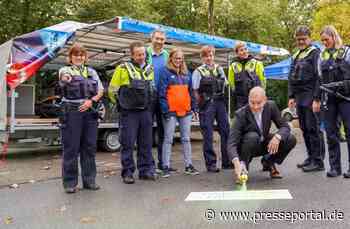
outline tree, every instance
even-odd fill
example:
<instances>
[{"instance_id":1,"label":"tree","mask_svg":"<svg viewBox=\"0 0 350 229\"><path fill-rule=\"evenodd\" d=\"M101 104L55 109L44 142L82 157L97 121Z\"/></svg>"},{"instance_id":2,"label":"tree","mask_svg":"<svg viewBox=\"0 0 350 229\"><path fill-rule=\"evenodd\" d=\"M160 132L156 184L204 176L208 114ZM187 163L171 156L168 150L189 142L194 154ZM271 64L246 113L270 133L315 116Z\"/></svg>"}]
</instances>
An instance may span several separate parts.
<instances>
[{"instance_id":1,"label":"tree","mask_svg":"<svg viewBox=\"0 0 350 229\"><path fill-rule=\"evenodd\" d=\"M319 40L319 34L322 29L325 25L334 25L338 31L343 40L345 44L350 44L350 24L348 23L350 20L350 1L346 1L336 1L334 4L334 1L331 3L327 1L323 1L320 5L317 11L314 16L314 19L312 24L313 30L312 36L315 40Z\"/></svg>"},{"instance_id":2,"label":"tree","mask_svg":"<svg viewBox=\"0 0 350 229\"><path fill-rule=\"evenodd\" d=\"M56 23L60 22L64 19L68 19L73 12L74 6L78 0L27 0L9 0L5 1L0 1L0 12L3 12L0 18L0 44L18 35L30 32L43 27L49 26Z\"/></svg>"},{"instance_id":3,"label":"tree","mask_svg":"<svg viewBox=\"0 0 350 229\"><path fill-rule=\"evenodd\" d=\"M208 30L209 34L214 34L214 0L208 0Z\"/></svg>"}]
</instances>

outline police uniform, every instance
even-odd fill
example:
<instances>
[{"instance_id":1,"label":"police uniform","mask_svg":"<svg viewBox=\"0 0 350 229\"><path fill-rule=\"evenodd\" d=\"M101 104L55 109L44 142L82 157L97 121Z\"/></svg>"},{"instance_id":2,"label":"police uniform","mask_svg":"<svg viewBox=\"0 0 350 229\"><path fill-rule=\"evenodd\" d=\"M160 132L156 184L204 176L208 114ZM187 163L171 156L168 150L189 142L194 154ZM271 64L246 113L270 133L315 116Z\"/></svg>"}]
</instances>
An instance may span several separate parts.
<instances>
[{"instance_id":1,"label":"police uniform","mask_svg":"<svg viewBox=\"0 0 350 229\"><path fill-rule=\"evenodd\" d=\"M324 169L323 158L324 160L324 144L323 135L320 129L319 113L313 113L312 106L313 101L320 101L318 84L319 84L317 69L317 63L320 51L319 49L313 46L309 46L303 50L299 50L293 55L290 72L288 80L289 94L289 99L295 99L297 107L297 112L301 129L303 131L303 135L307 151L307 158L303 164L307 166L303 171L308 171L308 169L316 166L320 169Z\"/></svg>"},{"instance_id":2,"label":"police uniform","mask_svg":"<svg viewBox=\"0 0 350 229\"><path fill-rule=\"evenodd\" d=\"M140 178L154 176L154 172L152 150L152 123L151 98L154 91L153 77L154 77L152 65L146 65L142 68L135 63L127 62L117 67L109 86L109 94L112 102L116 103L116 97L120 108L120 114L119 118L120 128L121 156L122 171L121 175L123 178L132 177L135 170L135 166L133 156L133 149L137 140L137 166Z\"/></svg>"},{"instance_id":3,"label":"police uniform","mask_svg":"<svg viewBox=\"0 0 350 229\"><path fill-rule=\"evenodd\" d=\"M250 89L256 86L262 86L265 90L266 86L266 79L264 73L264 68L262 62L259 61L250 56L246 59L242 59L238 58L230 65L229 70L228 78L229 84L233 92L234 101L235 105L235 111L242 107L248 104L248 97Z\"/></svg>"},{"instance_id":4,"label":"police uniform","mask_svg":"<svg viewBox=\"0 0 350 229\"><path fill-rule=\"evenodd\" d=\"M74 65L64 67L59 70L59 77L65 74L69 74L73 79L69 82L59 81L62 94L62 104L63 114L61 118L61 128L60 126L63 149L63 186L66 188L73 188L77 186L78 182L78 157L80 156L81 171L83 186L95 185L96 169L95 157L97 146L97 138L98 116L96 110L90 109L84 112L79 112L79 108L86 99L90 99L99 93L97 92L104 89L103 88L102 84L95 70L89 67L83 66L79 67Z\"/></svg>"},{"instance_id":5,"label":"police uniform","mask_svg":"<svg viewBox=\"0 0 350 229\"><path fill-rule=\"evenodd\" d=\"M226 100L224 95L224 91L226 83L226 77L223 70L218 64L211 68L207 65L203 64L194 71L192 78L193 89L198 91L200 98L198 102L200 125L203 138L203 152L206 165L208 171L216 169L217 158L213 146L213 142L214 120L216 120L219 130L221 142L222 168L228 168L232 167L227 154L227 142L229 134L229 125L226 104Z\"/></svg>"},{"instance_id":6,"label":"police uniform","mask_svg":"<svg viewBox=\"0 0 350 229\"><path fill-rule=\"evenodd\" d=\"M340 115L346 128L349 129L350 125L350 102L336 96L332 93L327 92L323 92L322 100L323 110L324 110L325 126L327 137L329 156L329 161L331 170L326 174L331 177L340 175L342 171L341 166L341 157L339 140L339 126L337 118ZM343 85L330 89L346 97L350 97L350 88L349 84L350 80L350 47L344 46L338 49L326 49L321 52L319 60L319 72L322 85L330 83L339 82L345 83ZM348 149L348 154L350 151L350 139L349 132L347 132L346 137Z\"/></svg>"}]
</instances>

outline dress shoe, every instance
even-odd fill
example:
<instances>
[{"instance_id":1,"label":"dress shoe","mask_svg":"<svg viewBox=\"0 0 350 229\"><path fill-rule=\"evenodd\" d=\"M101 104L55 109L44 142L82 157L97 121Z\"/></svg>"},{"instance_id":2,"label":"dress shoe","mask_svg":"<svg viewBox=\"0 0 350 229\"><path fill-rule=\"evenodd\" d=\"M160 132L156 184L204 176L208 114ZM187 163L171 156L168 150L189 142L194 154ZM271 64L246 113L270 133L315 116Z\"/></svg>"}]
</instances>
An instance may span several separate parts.
<instances>
[{"instance_id":1,"label":"dress shoe","mask_svg":"<svg viewBox=\"0 0 350 229\"><path fill-rule=\"evenodd\" d=\"M343 177L346 178L350 178L350 169L345 173L344 172Z\"/></svg>"},{"instance_id":2,"label":"dress shoe","mask_svg":"<svg viewBox=\"0 0 350 229\"><path fill-rule=\"evenodd\" d=\"M139 179L142 180L150 180L155 181L157 178L158 177L154 174L148 174L146 175L139 175Z\"/></svg>"},{"instance_id":3,"label":"dress shoe","mask_svg":"<svg viewBox=\"0 0 350 229\"><path fill-rule=\"evenodd\" d=\"M309 166L311 163L312 162L308 159L304 160L302 163L298 163L297 165L297 168L302 168L306 166Z\"/></svg>"},{"instance_id":4,"label":"dress shoe","mask_svg":"<svg viewBox=\"0 0 350 229\"><path fill-rule=\"evenodd\" d=\"M95 191L100 189L100 186L95 183L91 183L93 184L83 184L83 188L86 189Z\"/></svg>"},{"instance_id":5,"label":"dress shoe","mask_svg":"<svg viewBox=\"0 0 350 229\"><path fill-rule=\"evenodd\" d=\"M280 179L284 178L282 176L275 166L276 165L272 165L270 168L270 177L273 179Z\"/></svg>"},{"instance_id":6,"label":"dress shoe","mask_svg":"<svg viewBox=\"0 0 350 229\"><path fill-rule=\"evenodd\" d=\"M131 176L126 176L124 177L123 178L123 182L126 184L131 184L135 183L135 181L133 177Z\"/></svg>"},{"instance_id":7,"label":"dress shoe","mask_svg":"<svg viewBox=\"0 0 350 229\"><path fill-rule=\"evenodd\" d=\"M263 165L262 171L270 171L270 166L271 168L270 164L266 159L262 158L261 161L262 167Z\"/></svg>"},{"instance_id":8,"label":"dress shoe","mask_svg":"<svg viewBox=\"0 0 350 229\"><path fill-rule=\"evenodd\" d=\"M77 188L75 187L65 187L64 189L67 194L72 194L77 192Z\"/></svg>"},{"instance_id":9,"label":"dress shoe","mask_svg":"<svg viewBox=\"0 0 350 229\"><path fill-rule=\"evenodd\" d=\"M326 175L328 176L326 177L336 177L341 175L341 172L334 169L330 169L332 170L327 171Z\"/></svg>"},{"instance_id":10,"label":"dress shoe","mask_svg":"<svg viewBox=\"0 0 350 229\"><path fill-rule=\"evenodd\" d=\"M207 171L211 173L216 173L220 172L220 169L216 167L211 167L207 168Z\"/></svg>"},{"instance_id":11,"label":"dress shoe","mask_svg":"<svg viewBox=\"0 0 350 229\"><path fill-rule=\"evenodd\" d=\"M302 167L303 172L310 172L321 171L325 170L324 165L316 164L317 163L312 163L306 166Z\"/></svg>"}]
</instances>

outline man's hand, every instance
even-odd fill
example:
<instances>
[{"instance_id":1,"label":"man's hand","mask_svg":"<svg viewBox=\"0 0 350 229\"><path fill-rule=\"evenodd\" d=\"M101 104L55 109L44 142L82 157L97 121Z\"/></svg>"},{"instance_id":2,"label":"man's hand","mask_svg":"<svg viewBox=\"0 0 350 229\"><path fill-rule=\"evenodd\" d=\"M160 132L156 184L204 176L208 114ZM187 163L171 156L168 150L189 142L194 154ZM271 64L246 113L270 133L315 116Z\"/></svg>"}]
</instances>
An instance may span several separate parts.
<instances>
[{"instance_id":1,"label":"man's hand","mask_svg":"<svg viewBox=\"0 0 350 229\"><path fill-rule=\"evenodd\" d=\"M295 108L296 104L295 99L289 99L288 104L288 106L290 109Z\"/></svg>"},{"instance_id":2,"label":"man's hand","mask_svg":"<svg viewBox=\"0 0 350 229\"><path fill-rule=\"evenodd\" d=\"M276 134L270 141L268 145L268 152L271 154L276 154L278 152L280 141L280 136Z\"/></svg>"},{"instance_id":3,"label":"man's hand","mask_svg":"<svg viewBox=\"0 0 350 229\"><path fill-rule=\"evenodd\" d=\"M236 180L238 180L241 174L242 170L241 165L239 159L240 158L234 158L232 161L232 162L234 166L234 173Z\"/></svg>"},{"instance_id":4,"label":"man's hand","mask_svg":"<svg viewBox=\"0 0 350 229\"><path fill-rule=\"evenodd\" d=\"M89 100L85 100L83 104L79 107L79 111L81 112L85 112L86 111L90 108L91 108L93 103L92 100L88 99Z\"/></svg>"},{"instance_id":5,"label":"man's hand","mask_svg":"<svg viewBox=\"0 0 350 229\"><path fill-rule=\"evenodd\" d=\"M320 112L320 106L321 102L319 101L314 100L312 104L312 109L314 113L316 113Z\"/></svg>"},{"instance_id":6,"label":"man's hand","mask_svg":"<svg viewBox=\"0 0 350 229\"><path fill-rule=\"evenodd\" d=\"M61 81L69 83L70 81L71 83L72 77L70 74L65 73L63 74L62 75L60 78Z\"/></svg>"}]
</instances>

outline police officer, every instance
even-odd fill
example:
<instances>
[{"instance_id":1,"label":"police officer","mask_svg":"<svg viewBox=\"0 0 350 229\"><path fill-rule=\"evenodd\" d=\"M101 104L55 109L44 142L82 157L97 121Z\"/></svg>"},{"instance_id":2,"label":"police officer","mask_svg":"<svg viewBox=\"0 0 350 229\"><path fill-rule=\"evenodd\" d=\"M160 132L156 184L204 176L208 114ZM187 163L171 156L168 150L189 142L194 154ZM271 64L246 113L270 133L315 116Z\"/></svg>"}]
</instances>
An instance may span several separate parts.
<instances>
[{"instance_id":1,"label":"police officer","mask_svg":"<svg viewBox=\"0 0 350 229\"><path fill-rule=\"evenodd\" d=\"M288 84L289 88L289 99L288 106L291 108L296 106L300 125L304 138L307 151L307 157L302 163L297 165L298 168L302 168L304 172L320 171L324 170L324 165L323 161L324 155L324 144L323 135L320 130L319 113L314 113L312 109L313 104L317 104L320 100L318 87L319 83L317 71L317 63L320 51L311 44L310 31L307 26L299 26L296 30L295 37L298 48L297 52L293 55Z\"/></svg>"},{"instance_id":2,"label":"police officer","mask_svg":"<svg viewBox=\"0 0 350 229\"><path fill-rule=\"evenodd\" d=\"M324 87L322 94L322 107L324 111L325 122L325 126L327 137L329 156L330 169L327 173L327 177L335 177L341 175L342 171L341 164L341 158L339 132L339 127L337 119L339 113L346 129L349 130L350 124L350 104L349 100L350 94L350 47L342 45L342 40L337 31L333 26L325 26L320 33L322 43L326 48L321 52L319 60L319 73L322 87ZM350 151L350 134L347 130L346 136L348 150L348 154ZM343 174L345 178L350 178L350 170ZM340 83L335 87L331 86L329 83ZM319 103L314 108L315 111L319 110Z\"/></svg>"},{"instance_id":3,"label":"police officer","mask_svg":"<svg viewBox=\"0 0 350 229\"><path fill-rule=\"evenodd\" d=\"M63 149L63 185L66 193L74 193L77 191L78 177L78 157L80 156L81 171L83 188L97 191L100 187L95 183L96 171L96 165L95 160L97 137L98 115L95 108L95 104L99 101L103 94L103 86L95 70L86 66L87 56L87 52L85 48L75 43L70 49L68 55L70 65L59 69L59 83L62 93L62 103L63 115L61 118L61 133Z\"/></svg>"},{"instance_id":4,"label":"police officer","mask_svg":"<svg viewBox=\"0 0 350 229\"><path fill-rule=\"evenodd\" d=\"M192 77L192 85L199 109L199 115L200 125L203 137L203 152L206 165L208 172L220 172L216 165L217 159L213 146L213 137L214 121L215 119L218 125L221 141L222 169L229 169L233 167L229 160L227 154L227 141L229 134L229 125L225 99L224 94L224 90L226 83L226 77L222 67L214 63L215 48L211 46L202 46L200 54L203 64L194 71Z\"/></svg>"},{"instance_id":5,"label":"police officer","mask_svg":"<svg viewBox=\"0 0 350 229\"><path fill-rule=\"evenodd\" d=\"M235 111L242 107L248 104L248 97L250 89L256 86L262 86L265 90L266 86L266 79L264 73L264 68L263 63L255 59L253 56L249 55L245 42L238 42L235 47L234 51L237 56L232 63L229 68L229 72L228 77L229 84L233 92L234 101L235 105Z\"/></svg>"},{"instance_id":6,"label":"police officer","mask_svg":"<svg viewBox=\"0 0 350 229\"><path fill-rule=\"evenodd\" d=\"M135 168L133 156L133 149L137 140L137 166L139 173L139 179L148 180L156 180L153 163L152 148L152 124L151 98L154 91L153 76L154 78L153 68L151 65L147 65L145 61L145 48L143 42L134 42L130 44L130 51L132 60L117 67L115 71L109 86L109 95L112 102L116 103L118 98L118 104L120 108L120 121L121 158L122 170L121 175L124 183L131 184L135 182L133 175Z\"/></svg>"}]
</instances>

